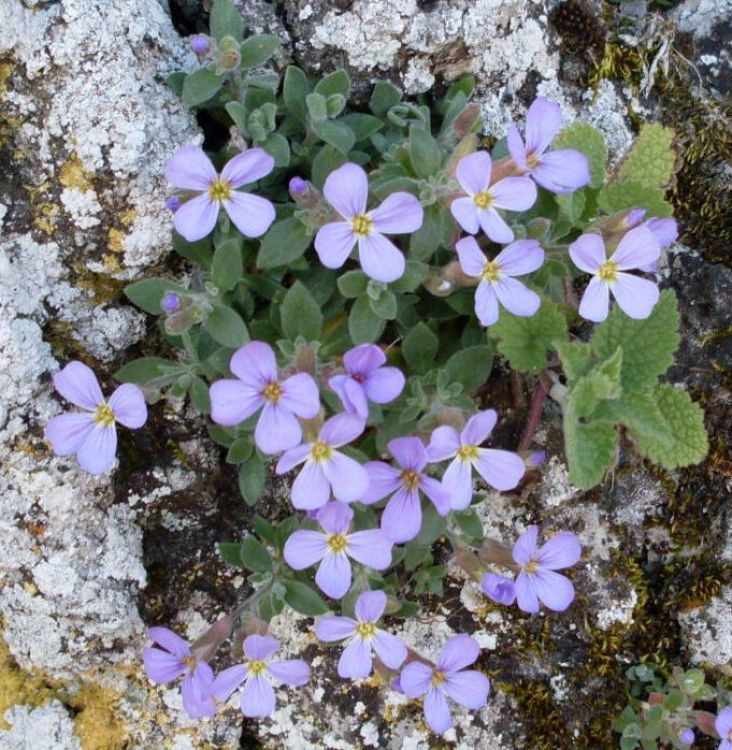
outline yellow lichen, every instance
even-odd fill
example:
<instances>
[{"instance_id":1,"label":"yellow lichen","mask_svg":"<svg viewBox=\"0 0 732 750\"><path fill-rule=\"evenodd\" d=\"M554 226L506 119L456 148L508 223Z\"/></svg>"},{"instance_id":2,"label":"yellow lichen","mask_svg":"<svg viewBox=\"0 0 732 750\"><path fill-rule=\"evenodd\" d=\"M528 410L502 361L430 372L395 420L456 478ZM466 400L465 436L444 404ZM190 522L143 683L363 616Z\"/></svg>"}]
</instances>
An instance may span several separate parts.
<instances>
[{"instance_id":1,"label":"yellow lichen","mask_svg":"<svg viewBox=\"0 0 732 750\"><path fill-rule=\"evenodd\" d=\"M79 712L74 719L74 729L80 740L82 750L121 750L125 745L129 732L124 721L119 714L119 703L121 695L113 689L91 682L84 682L76 693L68 699L68 704Z\"/></svg>"},{"instance_id":2,"label":"yellow lichen","mask_svg":"<svg viewBox=\"0 0 732 750\"><path fill-rule=\"evenodd\" d=\"M120 253L124 251L124 245L125 233L117 228L112 228L108 230L107 244L108 248L114 253Z\"/></svg>"},{"instance_id":3,"label":"yellow lichen","mask_svg":"<svg viewBox=\"0 0 732 750\"><path fill-rule=\"evenodd\" d=\"M58 178L60 183L67 188L75 188L84 191L93 189L93 175L85 169L83 163L76 153L72 153L68 159L62 166L59 171Z\"/></svg>"},{"instance_id":4,"label":"yellow lichen","mask_svg":"<svg viewBox=\"0 0 732 750\"><path fill-rule=\"evenodd\" d=\"M35 206L35 210L36 214L33 220L33 225L40 230L47 234L53 234L56 228L58 216L60 212L59 206L54 203L46 201L42 201Z\"/></svg>"}]
</instances>

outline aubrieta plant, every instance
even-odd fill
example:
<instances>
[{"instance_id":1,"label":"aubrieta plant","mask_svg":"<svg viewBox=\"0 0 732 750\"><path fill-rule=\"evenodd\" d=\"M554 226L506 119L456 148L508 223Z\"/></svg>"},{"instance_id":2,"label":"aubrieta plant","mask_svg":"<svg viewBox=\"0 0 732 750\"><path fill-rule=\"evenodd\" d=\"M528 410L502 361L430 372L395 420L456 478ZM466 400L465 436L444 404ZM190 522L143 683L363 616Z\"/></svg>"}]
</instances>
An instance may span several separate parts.
<instances>
[{"instance_id":1,"label":"aubrieta plant","mask_svg":"<svg viewBox=\"0 0 732 750\"><path fill-rule=\"evenodd\" d=\"M152 628L144 665L153 682L181 681L184 708L194 717L209 716L239 688L245 716L268 716L275 708L271 679L296 688L309 680L310 670L302 660L270 661L279 647L267 626L286 606L318 619L314 633L324 642L343 641L338 671L347 680L377 672L386 684L424 702L426 723L440 734L451 726L450 701L475 711L486 704L490 683L473 665L479 658L478 644L466 633L448 640L435 664L390 633L391 618L416 615L422 593L440 594L447 565L436 564L431 548L439 537L451 544L455 563L483 587L487 599L531 613L567 610L575 594L565 570L580 561L581 548L575 533L527 527L509 546L485 537L475 505L484 501L476 486L511 492L542 457L528 449L547 392L561 404L570 480L585 489L597 484L614 464L619 440L667 469L700 461L708 448L700 410L686 392L660 382L679 343L676 301L672 292L659 293L652 271L677 230L664 196L675 160L669 130L648 125L621 165L608 175L603 135L585 122L563 127L559 106L540 97L530 106L524 126L507 122L508 134L489 149L468 77L453 83L440 100L407 101L391 82L377 82L369 101L349 107L350 77L341 69L314 81L294 65L281 77L266 65L280 44L274 36L244 36L243 22L230 0L214 0L209 34L191 38L201 68L170 80L185 102L231 129L230 145L214 154L190 144L174 153L166 171L175 250L192 265L186 279L150 278L127 286L128 299L158 319L168 355L132 360L116 374L123 384L106 403L91 372L72 362L55 380L61 394L86 411L51 421L46 434L58 454L78 453L82 468L103 472L113 462L115 421L133 429L145 422L145 402L188 397L195 410L210 416L209 433L238 471L240 494L252 506L264 496L270 462L292 479L291 514L274 525L259 515L241 543L222 543L219 551L229 563L249 570L253 594L190 646L166 628ZM499 413L472 397L479 385L490 395L491 368L497 355L536 391L521 452L490 444ZM236 663L215 676L208 662L227 639Z\"/></svg>"}]
</instances>

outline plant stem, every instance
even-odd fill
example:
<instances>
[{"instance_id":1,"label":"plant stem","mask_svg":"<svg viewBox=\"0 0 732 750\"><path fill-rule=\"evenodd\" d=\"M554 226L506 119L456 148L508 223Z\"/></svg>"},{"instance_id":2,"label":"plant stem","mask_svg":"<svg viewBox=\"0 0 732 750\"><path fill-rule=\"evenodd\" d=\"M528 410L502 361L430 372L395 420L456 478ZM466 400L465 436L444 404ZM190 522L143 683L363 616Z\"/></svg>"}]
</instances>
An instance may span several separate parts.
<instances>
[{"instance_id":1,"label":"plant stem","mask_svg":"<svg viewBox=\"0 0 732 750\"><path fill-rule=\"evenodd\" d=\"M535 388L530 408L528 420L525 430L518 447L519 451L527 450L531 443L535 431L542 413L545 400L551 386L551 383L545 372L542 372Z\"/></svg>"}]
</instances>

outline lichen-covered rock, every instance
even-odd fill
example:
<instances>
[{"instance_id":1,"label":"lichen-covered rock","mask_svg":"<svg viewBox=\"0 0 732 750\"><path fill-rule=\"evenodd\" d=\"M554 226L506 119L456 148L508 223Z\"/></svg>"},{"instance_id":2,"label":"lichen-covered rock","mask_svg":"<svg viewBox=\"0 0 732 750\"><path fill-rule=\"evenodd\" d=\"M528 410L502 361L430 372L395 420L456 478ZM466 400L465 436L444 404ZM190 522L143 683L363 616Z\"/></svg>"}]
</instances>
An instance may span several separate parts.
<instances>
[{"instance_id":1,"label":"lichen-covered rock","mask_svg":"<svg viewBox=\"0 0 732 750\"><path fill-rule=\"evenodd\" d=\"M33 709L27 706L18 706L7 711L5 719L10 726L8 730L0 730L0 745L6 750L26 750L30 748L53 748L53 750L82 750L80 739L74 732L74 723L68 708L55 699L47 705Z\"/></svg>"},{"instance_id":2,"label":"lichen-covered rock","mask_svg":"<svg viewBox=\"0 0 732 750\"><path fill-rule=\"evenodd\" d=\"M732 587L727 586L703 607L684 613L679 616L684 642L689 651L691 662L695 664L710 664L720 667L729 664L732 660L732 619L730 615L732 608Z\"/></svg>"}]
</instances>

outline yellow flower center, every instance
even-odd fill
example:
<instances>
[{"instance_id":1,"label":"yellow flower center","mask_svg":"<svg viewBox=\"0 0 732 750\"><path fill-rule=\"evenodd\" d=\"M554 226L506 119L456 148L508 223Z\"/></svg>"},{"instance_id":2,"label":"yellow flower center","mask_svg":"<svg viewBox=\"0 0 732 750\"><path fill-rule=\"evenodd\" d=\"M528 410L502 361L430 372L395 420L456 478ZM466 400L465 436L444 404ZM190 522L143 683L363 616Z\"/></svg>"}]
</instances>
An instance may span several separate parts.
<instances>
[{"instance_id":1,"label":"yellow flower center","mask_svg":"<svg viewBox=\"0 0 732 750\"><path fill-rule=\"evenodd\" d=\"M353 231L358 237L366 237L370 236L373 230L373 220L364 214L359 214L351 219L351 223Z\"/></svg>"},{"instance_id":2,"label":"yellow flower center","mask_svg":"<svg viewBox=\"0 0 732 750\"><path fill-rule=\"evenodd\" d=\"M526 160L527 167L532 170L537 168L540 163L539 157L537 157L535 153L531 153L527 155Z\"/></svg>"},{"instance_id":3,"label":"yellow flower center","mask_svg":"<svg viewBox=\"0 0 732 750\"><path fill-rule=\"evenodd\" d=\"M438 670L434 670L430 679L430 682L433 687L438 687L442 685L446 680L446 675L442 672Z\"/></svg>"},{"instance_id":4,"label":"yellow flower center","mask_svg":"<svg viewBox=\"0 0 732 750\"><path fill-rule=\"evenodd\" d=\"M460 447L457 453L457 457L464 462L468 462L474 460L478 455L478 450L477 446L473 445L464 445Z\"/></svg>"},{"instance_id":5,"label":"yellow flower center","mask_svg":"<svg viewBox=\"0 0 732 750\"><path fill-rule=\"evenodd\" d=\"M365 639L369 639L374 637L376 633L376 628L374 624L367 622L362 622L357 625L356 629L356 633L360 638Z\"/></svg>"},{"instance_id":6,"label":"yellow flower center","mask_svg":"<svg viewBox=\"0 0 732 750\"><path fill-rule=\"evenodd\" d=\"M327 461L331 457L333 452L331 448L327 443L317 442L312 447L311 452L311 456L314 461L319 462Z\"/></svg>"},{"instance_id":7,"label":"yellow flower center","mask_svg":"<svg viewBox=\"0 0 732 750\"><path fill-rule=\"evenodd\" d=\"M499 281L500 277L500 266L494 261L488 261L485 265L482 272L482 280L490 282L495 282Z\"/></svg>"},{"instance_id":8,"label":"yellow flower center","mask_svg":"<svg viewBox=\"0 0 732 750\"><path fill-rule=\"evenodd\" d=\"M182 664L190 671L194 669L197 663L196 657L191 655L182 659Z\"/></svg>"},{"instance_id":9,"label":"yellow flower center","mask_svg":"<svg viewBox=\"0 0 732 750\"><path fill-rule=\"evenodd\" d=\"M272 381L267 384L261 392L261 396L267 401L275 405L280 400L282 393L282 389L278 381Z\"/></svg>"},{"instance_id":10,"label":"yellow flower center","mask_svg":"<svg viewBox=\"0 0 732 750\"><path fill-rule=\"evenodd\" d=\"M108 427L115 423L115 418L114 413L109 405L103 402L98 405L93 418L96 423L102 427Z\"/></svg>"},{"instance_id":11,"label":"yellow flower center","mask_svg":"<svg viewBox=\"0 0 732 750\"><path fill-rule=\"evenodd\" d=\"M612 282L616 281L618 273L618 263L612 260L606 260L600 267L597 272L597 275L600 280L606 282Z\"/></svg>"},{"instance_id":12,"label":"yellow flower center","mask_svg":"<svg viewBox=\"0 0 732 750\"><path fill-rule=\"evenodd\" d=\"M332 535L328 538L327 543L329 549L332 553L337 554L344 552L347 546L347 536L340 534Z\"/></svg>"},{"instance_id":13,"label":"yellow flower center","mask_svg":"<svg viewBox=\"0 0 732 750\"><path fill-rule=\"evenodd\" d=\"M490 208L493 201L492 195L488 191L484 191L478 193L473 196L474 203L479 210L484 210Z\"/></svg>"},{"instance_id":14,"label":"yellow flower center","mask_svg":"<svg viewBox=\"0 0 732 750\"><path fill-rule=\"evenodd\" d=\"M230 199L233 191L230 183L219 178L211 183L208 190L209 196L212 200L218 202L225 201Z\"/></svg>"},{"instance_id":15,"label":"yellow flower center","mask_svg":"<svg viewBox=\"0 0 732 750\"><path fill-rule=\"evenodd\" d=\"M538 563L535 559L531 559L529 563L523 568L524 572L528 574L535 574L538 569Z\"/></svg>"},{"instance_id":16,"label":"yellow flower center","mask_svg":"<svg viewBox=\"0 0 732 750\"><path fill-rule=\"evenodd\" d=\"M401 473L400 477L404 485L407 490L412 491L416 489L419 485L420 481L420 475L413 470L405 470Z\"/></svg>"},{"instance_id":17,"label":"yellow flower center","mask_svg":"<svg viewBox=\"0 0 732 750\"><path fill-rule=\"evenodd\" d=\"M261 660L252 660L248 662L247 666L249 674L254 677L258 676L262 674L266 671L266 662Z\"/></svg>"}]
</instances>

